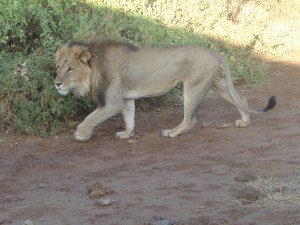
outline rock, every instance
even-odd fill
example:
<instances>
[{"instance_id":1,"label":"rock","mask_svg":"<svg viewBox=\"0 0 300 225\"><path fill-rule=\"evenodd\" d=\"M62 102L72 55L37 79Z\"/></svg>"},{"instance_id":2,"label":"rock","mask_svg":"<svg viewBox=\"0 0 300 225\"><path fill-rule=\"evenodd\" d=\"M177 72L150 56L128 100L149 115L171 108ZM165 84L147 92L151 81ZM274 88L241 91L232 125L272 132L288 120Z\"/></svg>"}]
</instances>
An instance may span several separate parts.
<instances>
[{"instance_id":1,"label":"rock","mask_svg":"<svg viewBox=\"0 0 300 225\"><path fill-rule=\"evenodd\" d=\"M26 220L23 224L24 225L34 225L30 220Z\"/></svg>"},{"instance_id":2,"label":"rock","mask_svg":"<svg viewBox=\"0 0 300 225\"><path fill-rule=\"evenodd\" d=\"M155 222L154 221L154 225L174 225L174 223L168 219L167 218L163 218L160 216L155 216L153 217Z\"/></svg>"},{"instance_id":3,"label":"rock","mask_svg":"<svg viewBox=\"0 0 300 225\"><path fill-rule=\"evenodd\" d=\"M102 206L107 206L111 204L113 202L108 198L104 198L99 200L96 202L97 205Z\"/></svg>"}]
</instances>

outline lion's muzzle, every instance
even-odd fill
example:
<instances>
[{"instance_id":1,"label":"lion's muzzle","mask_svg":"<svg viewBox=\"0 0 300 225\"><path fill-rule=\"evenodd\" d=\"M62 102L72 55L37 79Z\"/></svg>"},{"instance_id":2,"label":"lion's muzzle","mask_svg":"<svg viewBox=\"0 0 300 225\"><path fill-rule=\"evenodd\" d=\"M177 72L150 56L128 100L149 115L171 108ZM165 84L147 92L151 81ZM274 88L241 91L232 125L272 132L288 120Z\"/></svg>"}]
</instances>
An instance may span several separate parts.
<instances>
[{"instance_id":1,"label":"lion's muzzle","mask_svg":"<svg viewBox=\"0 0 300 225\"><path fill-rule=\"evenodd\" d=\"M66 96L69 92L69 90L63 90L61 89L62 83L57 83L59 82L55 83L55 87L59 94L63 96Z\"/></svg>"}]
</instances>

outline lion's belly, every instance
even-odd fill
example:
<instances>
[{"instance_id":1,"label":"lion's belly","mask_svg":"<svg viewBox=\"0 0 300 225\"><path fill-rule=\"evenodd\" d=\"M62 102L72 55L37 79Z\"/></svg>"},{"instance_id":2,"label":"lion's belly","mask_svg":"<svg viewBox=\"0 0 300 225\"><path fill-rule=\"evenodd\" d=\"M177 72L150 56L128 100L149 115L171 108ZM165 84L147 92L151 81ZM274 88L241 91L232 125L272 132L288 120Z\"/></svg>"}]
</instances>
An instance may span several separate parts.
<instances>
[{"instance_id":1,"label":"lion's belly","mask_svg":"<svg viewBox=\"0 0 300 225\"><path fill-rule=\"evenodd\" d=\"M168 92L170 89L162 91L144 90L130 90L126 93L125 98L130 99L136 99L146 97L150 97L159 96L164 94Z\"/></svg>"},{"instance_id":2,"label":"lion's belly","mask_svg":"<svg viewBox=\"0 0 300 225\"><path fill-rule=\"evenodd\" d=\"M164 94L168 92L180 82L179 80L175 80L175 81L169 83L165 85L155 84L157 85L152 85L145 87L138 87L133 89L129 89L125 94L125 98L132 98L136 99L146 97L150 97L159 96Z\"/></svg>"}]
</instances>

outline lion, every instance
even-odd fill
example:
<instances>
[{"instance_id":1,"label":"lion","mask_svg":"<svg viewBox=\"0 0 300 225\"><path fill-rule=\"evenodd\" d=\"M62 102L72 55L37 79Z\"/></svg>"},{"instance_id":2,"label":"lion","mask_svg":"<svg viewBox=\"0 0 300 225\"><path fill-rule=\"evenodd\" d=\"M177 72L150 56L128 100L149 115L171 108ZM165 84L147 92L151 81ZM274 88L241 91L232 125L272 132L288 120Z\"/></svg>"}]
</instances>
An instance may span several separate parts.
<instances>
[{"instance_id":1,"label":"lion","mask_svg":"<svg viewBox=\"0 0 300 225\"><path fill-rule=\"evenodd\" d=\"M179 83L183 83L184 110L183 121L173 129L163 130L162 135L166 137L175 137L190 130L196 122L196 111L202 100L210 88L214 89L219 95L234 105L242 116L235 123L236 127L245 127L250 125L249 113L261 114L270 110L276 105L275 96L271 97L266 108L259 110L249 109L246 98L240 96L234 87L229 68L225 60L218 54L207 48L195 45L180 45L165 47L152 47L138 48L130 44L102 38L97 38L86 41L72 42L61 46L56 53L57 76L54 81L55 87L60 95L66 95L71 91L75 96L91 98L98 107L85 118L83 122L79 124L74 135L75 139L79 141L85 141L89 140L95 127L116 114L122 113L126 129L115 134L120 139L130 138L134 135L135 117L135 99L162 95L168 92Z\"/></svg>"}]
</instances>

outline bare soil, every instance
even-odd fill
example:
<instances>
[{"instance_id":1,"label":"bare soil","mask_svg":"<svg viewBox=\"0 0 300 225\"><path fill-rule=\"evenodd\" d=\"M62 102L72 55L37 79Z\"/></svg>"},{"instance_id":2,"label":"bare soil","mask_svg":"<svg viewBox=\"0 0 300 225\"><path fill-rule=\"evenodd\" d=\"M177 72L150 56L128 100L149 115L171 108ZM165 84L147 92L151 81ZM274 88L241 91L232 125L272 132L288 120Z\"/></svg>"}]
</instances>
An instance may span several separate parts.
<instances>
[{"instance_id":1,"label":"bare soil","mask_svg":"<svg viewBox=\"0 0 300 225\"><path fill-rule=\"evenodd\" d=\"M299 63L291 62L272 62L269 72L269 84L263 87L242 90L249 100L249 105L256 109L266 106L268 96L276 95L277 105L274 110L263 116L252 116L252 125L244 129L221 124L233 122L240 117L235 108L220 98L211 98L203 103L198 111L198 124L190 133L174 138L161 137L161 130L172 128L180 122L182 117L182 107L178 106L158 108L137 112L136 137L130 140L120 140L114 137L114 133L120 130L123 124L118 118L107 121L99 127L90 141L86 143L80 143L73 140L71 133L54 138L40 139L21 135L1 134L0 142L0 224L21 224L28 220L37 225L92 225L96 224L111 225L135 225L152 224L153 216L168 218L177 225L220 225L224 224L261 225L277 225L300 224L300 78ZM90 198L89 186L90 182L97 182L112 191L102 194L112 202L106 206L97 203L98 198ZM264 180L271 181L264 184Z\"/></svg>"}]
</instances>

